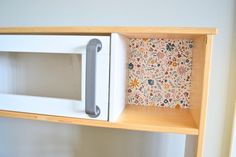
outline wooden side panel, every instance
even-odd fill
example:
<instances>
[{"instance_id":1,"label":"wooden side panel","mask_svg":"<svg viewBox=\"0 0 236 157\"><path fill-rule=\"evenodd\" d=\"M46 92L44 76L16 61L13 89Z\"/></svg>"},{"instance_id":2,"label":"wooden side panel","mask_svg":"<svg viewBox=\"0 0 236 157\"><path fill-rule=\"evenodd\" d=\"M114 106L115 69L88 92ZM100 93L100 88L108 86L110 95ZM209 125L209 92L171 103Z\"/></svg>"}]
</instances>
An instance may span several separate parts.
<instances>
[{"instance_id":1,"label":"wooden side panel","mask_svg":"<svg viewBox=\"0 0 236 157\"><path fill-rule=\"evenodd\" d=\"M206 38L205 42L203 42L199 44L199 49L200 47L203 49L195 52L193 57L195 57L193 63L192 87L192 94L190 102L192 104L192 108L190 110L193 117L199 129L199 133L197 141L196 152L196 157L202 157L203 151L203 147L205 131L206 119L206 115L208 99L209 80L210 70L211 60L212 42L213 36L209 34ZM205 48L204 49L204 44L206 44Z\"/></svg>"},{"instance_id":2,"label":"wooden side panel","mask_svg":"<svg viewBox=\"0 0 236 157\"><path fill-rule=\"evenodd\" d=\"M204 36L202 36L194 40L194 45L192 57L192 72L191 83L190 102L190 111L197 126L198 127L199 127L200 121L200 113L202 104L201 104L203 88L204 68L205 53L206 41L206 37Z\"/></svg>"},{"instance_id":3,"label":"wooden side panel","mask_svg":"<svg viewBox=\"0 0 236 157\"><path fill-rule=\"evenodd\" d=\"M206 52L205 56L204 65L204 72L203 85L202 96L201 105L200 118L199 133L198 140L197 153L197 157L202 157L203 151L203 146L205 134L206 116L208 100L209 81L210 75L211 57L212 47L213 37L212 35L208 35L207 38Z\"/></svg>"}]
</instances>

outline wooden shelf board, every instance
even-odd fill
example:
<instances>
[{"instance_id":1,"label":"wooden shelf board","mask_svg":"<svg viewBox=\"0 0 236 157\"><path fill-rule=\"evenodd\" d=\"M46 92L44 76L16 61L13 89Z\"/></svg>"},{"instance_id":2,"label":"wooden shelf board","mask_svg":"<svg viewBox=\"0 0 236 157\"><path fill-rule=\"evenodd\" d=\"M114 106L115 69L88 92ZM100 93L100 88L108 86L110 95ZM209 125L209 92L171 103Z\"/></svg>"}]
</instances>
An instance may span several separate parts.
<instances>
[{"instance_id":1,"label":"wooden shelf board","mask_svg":"<svg viewBox=\"0 0 236 157\"><path fill-rule=\"evenodd\" d=\"M139 129L153 131L166 132L170 132L188 134L196 135L198 134L198 130L192 117L188 109L179 109L163 108L151 106L143 106L127 105L125 109L117 122L124 125L128 125L134 129L141 130Z\"/></svg>"},{"instance_id":2,"label":"wooden shelf board","mask_svg":"<svg viewBox=\"0 0 236 157\"><path fill-rule=\"evenodd\" d=\"M100 34L119 33L145 33L150 34L157 33L178 34L201 34L208 35L206 34L214 35L217 33L217 29L213 28L199 28L179 27L141 27L117 26L113 27L105 26L98 26L100 27L94 26L76 26L74 27L8 27L4 28L4 27L0 28L0 34L82 34L91 33L96 34Z\"/></svg>"},{"instance_id":3,"label":"wooden shelf board","mask_svg":"<svg viewBox=\"0 0 236 157\"><path fill-rule=\"evenodd\" d=\"M70 124L75 124L89 126L109 128L123 129L132 130L143 131L156 132L171 133L175 133L193 135L198 135L198 130L191 116L191 115L187 109L183 110L184 109L175 109L159 108L153 107L135 106L127 105L127 106L116 122L111 122L94 120L90 120L75 118L57 116L53 116L37 114L8 111L0 110L0 116L4 117L19 118L38 120L53 122L65 123Z\"/></svg>"}]
</instances>

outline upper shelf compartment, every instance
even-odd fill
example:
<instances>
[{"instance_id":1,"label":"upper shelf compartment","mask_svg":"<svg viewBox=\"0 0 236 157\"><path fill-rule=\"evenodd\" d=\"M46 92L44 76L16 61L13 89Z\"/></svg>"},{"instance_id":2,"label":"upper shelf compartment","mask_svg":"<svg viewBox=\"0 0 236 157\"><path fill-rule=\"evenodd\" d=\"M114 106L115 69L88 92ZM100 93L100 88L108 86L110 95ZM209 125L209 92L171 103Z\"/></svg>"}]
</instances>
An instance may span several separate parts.
<instances>
[{"instance_id":1,"label":"upper shelf compartment","mask_svg":"<svg viewBox=\"0 0 236 157\"><path fill-rule=\"evenodd\" d=\"M178 34L170 32L165 34L163 33L112 33L111 38L111 60L110 115L110 121L119 122L121 116L123 122L132 124L135 123L141 125L150 124L149 121L150 120L157 125L168 124L176 124L176 127L184 128L182 124L186 124L187 129L199 129L201 118L201 114L205 111L208 85L208 80L210 57L211 36L200 34ZM136 110L136 118L133 114L131 119L128 113L134 113L131 109ZM140 112L140 108L145 109L145 105L147 110ZM159 107L172 109L163 109L155 110ZM185 123L187 118L189 123ZM182 119L176 117L181 117L182 114ZM181 110L187 110L182 112Z\"/></svg>"}]
</instances>

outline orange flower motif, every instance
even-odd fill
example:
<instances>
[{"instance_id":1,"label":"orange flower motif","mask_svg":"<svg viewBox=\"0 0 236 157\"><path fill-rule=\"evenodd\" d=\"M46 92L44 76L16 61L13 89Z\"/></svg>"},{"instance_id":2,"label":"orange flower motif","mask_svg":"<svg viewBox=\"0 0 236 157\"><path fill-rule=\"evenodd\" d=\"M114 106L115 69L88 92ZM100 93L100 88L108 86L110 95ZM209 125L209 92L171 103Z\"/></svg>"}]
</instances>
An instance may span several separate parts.
<instances>
[{"instance_id":1,"label":"orange flower motif","mask_svg":"<svg viewBox=\"0 0 236 157\"><path fill-rule=\"evenodd\" d=\"M178 63L174 62L171 64L175 67L178 65L176 64Z\"/></svg>"},{"instance_id":2,"label":"orange flower motif","mask_svg":"<svg viewBox=\"0 0 236 157\"><path fill-rule=\"evenodd\" d=\"M167 90L170 88L170 85L167 83L164 84L164 89Z\"/></svg>"},{"instance_id":3,"label":"orange flower motif","mask_svg":"<svg viewBox=\"0 0 236 157\"><path fill-rule=\"evenodd\" d=\"M139 82L138 79L134 78L136 79L131 80L130 84L131 88L137 88L139 86Z\"/></svg>"},{"instance_id":4,"label":"orange flower motif","mask_svg":"<svg viewBox=\"0 0 236 157\"><path fill-rule=\"evenodd\" d=\"M176 104L175 108L178 109L180 109L181 108L179 104Z\"/></svg>"},{"instance_id":5,"label":"orange flower motif","mask_svg":"<svg viewBox=\"0 0 236 157\"><path fill-rule=\"evenodd\" d=\"M145 51L146 50L142 47L138 50L140 50L140 52L144 53Z\"/></svg>"}]
</instances>

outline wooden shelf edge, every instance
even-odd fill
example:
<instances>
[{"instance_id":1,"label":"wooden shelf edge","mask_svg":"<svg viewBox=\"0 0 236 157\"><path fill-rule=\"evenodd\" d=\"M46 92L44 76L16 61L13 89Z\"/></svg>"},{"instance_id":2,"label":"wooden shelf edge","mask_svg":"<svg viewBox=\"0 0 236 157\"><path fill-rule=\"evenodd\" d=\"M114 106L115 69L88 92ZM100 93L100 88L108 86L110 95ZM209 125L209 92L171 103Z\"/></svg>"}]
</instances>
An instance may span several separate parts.
<instances>
[{"instance_id":1,"label":"wooden shelf edge","mask_svg":"<svg viewBox=\"0 0 236 157\"><path fill-rule=\"evenodd\" d=\"M54 116L37 114L20 112L10 111L0 110L0 117L17 118L35 120L51 122L80 125L86 126L99 127L106 128L121 129L139 131L155 132L166 133L173 133L191 135L198 135L198 129L194 128L184 128L178 127L158 126L154 126L138 124L134 124L119 122L112 122L95 120L91 120L76 118L64 117L58 116Z\"/></svg>"},{"instance_id":2,"label":"wooden shelf edge","mask_svg":"<svg viewBox=\"0 0 236 157\"><path fill-rule=\"evenodd\" d=\"M64 27L56 27L50 26L52 27L0 27L0 34L78 34L82 33L87 34L85 33L103 34L114 33L112 32L121 33L156 33L177 34L190 34L213 35L217 34L218 30L215 28L204 28L198 27L200 28L180 27L143 27L117 26L111 27L113 26L84 26Z\"/></svg>"}]
</instances>

